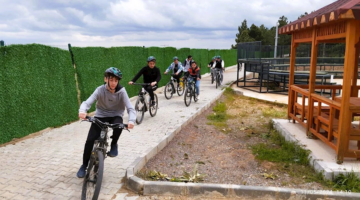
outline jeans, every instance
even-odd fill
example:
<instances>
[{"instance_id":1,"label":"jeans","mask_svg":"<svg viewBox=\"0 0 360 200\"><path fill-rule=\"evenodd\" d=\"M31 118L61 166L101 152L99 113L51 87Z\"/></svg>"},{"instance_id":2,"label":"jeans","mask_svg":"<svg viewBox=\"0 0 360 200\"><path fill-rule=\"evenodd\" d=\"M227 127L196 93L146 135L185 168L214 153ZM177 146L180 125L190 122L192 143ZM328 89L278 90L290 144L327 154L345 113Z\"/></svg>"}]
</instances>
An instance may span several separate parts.
<instances>
[{"instance_id":1,"label":"jeans","mask_svg":"<svg viewBox=\"0 0 360 200\"><path fill-rule=\"evenodd\" d=\"M93 148L95 140L96 140L100 137L101 129L99 126L94 123L92 123L89 131L87 139L85 145L83 155L83 164L86 168L90 159L91 153L91 152ZM101 118L95 117L97 118L101 121L104 122L108 122L112 124L119 123L123 123L123 121L122 117L118 116L114 117L109 117ZM114 129L113 131L112 140L111 144L113 145L116 144L121 134L122 130L123 129Z\"/></svg>"},{"instance_id":2,"label":"jeans","mask_svg":"<svg viewBox=\"0 0 360 200\"><path fill-rule=\"evenodd\" d=\"M200 85L200 80L197 80L197 78L190 77L188 80L188 87L191 87L191 82L192 80L196 82L195 83L196 94L199 95L200 91L199 89Z\"/></svg>"}]
</instances>

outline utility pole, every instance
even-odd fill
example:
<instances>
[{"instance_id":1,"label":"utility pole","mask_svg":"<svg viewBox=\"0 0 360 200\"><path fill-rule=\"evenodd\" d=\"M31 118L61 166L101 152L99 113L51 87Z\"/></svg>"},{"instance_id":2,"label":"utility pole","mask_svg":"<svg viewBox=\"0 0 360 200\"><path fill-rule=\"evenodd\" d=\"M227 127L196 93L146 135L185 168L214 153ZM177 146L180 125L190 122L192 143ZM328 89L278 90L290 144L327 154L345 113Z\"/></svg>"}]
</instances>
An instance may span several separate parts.
<instances>
[{"instance_id":1,"label":"utility pole","mask_svg":"<svg viewBox=\"0 0 360 200\"><path fill-rule=\"evenodd\" d=\"M275 43L274 54L274 58L278 57L277 56L277 50L278 36L278 30L279 22L277 22L276 25L276 30Z\"/></svg>"}]
</instances>

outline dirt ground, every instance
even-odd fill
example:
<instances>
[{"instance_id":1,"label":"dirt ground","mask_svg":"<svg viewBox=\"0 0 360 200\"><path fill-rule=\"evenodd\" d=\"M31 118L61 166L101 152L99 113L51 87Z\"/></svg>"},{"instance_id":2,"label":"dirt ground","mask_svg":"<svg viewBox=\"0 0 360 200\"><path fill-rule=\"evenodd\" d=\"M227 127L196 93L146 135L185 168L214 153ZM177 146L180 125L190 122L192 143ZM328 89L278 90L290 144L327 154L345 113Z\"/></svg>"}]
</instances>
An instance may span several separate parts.
<instances>
[{"instance_id":1,"label":"dirt ground","mask_svg":"<svg viewBox=\"0 0 360 200\"><path fill-rule=\"evenodd\" d=\"M192 174L196 165L198 173L204 175L203 183L211 183L232 184L258 186L271 186L302 189L310 189L317 190L326 189L321 184L314 182L308 182L304 176L298 174L296 176L283 170L281 164L257 160L249 147L254 144L266 142L264 138L269 132L269 127L268 123L275 113L280 118L285 118L287 106L270 104L253 99L240 97L229 100L227 112L230 116L225 126L212 126L206 116L214 114L213 105L207 110L196 118L185 128L181 130L165 148L147 163L145 167L138 174L140 177L152 170L165 174L169 177L179 177L183 175L184 171ZM274 179L264 175L269 173ZM220 101L225 101L225 97L221 97Z\"/></svg>"}]
</instances>

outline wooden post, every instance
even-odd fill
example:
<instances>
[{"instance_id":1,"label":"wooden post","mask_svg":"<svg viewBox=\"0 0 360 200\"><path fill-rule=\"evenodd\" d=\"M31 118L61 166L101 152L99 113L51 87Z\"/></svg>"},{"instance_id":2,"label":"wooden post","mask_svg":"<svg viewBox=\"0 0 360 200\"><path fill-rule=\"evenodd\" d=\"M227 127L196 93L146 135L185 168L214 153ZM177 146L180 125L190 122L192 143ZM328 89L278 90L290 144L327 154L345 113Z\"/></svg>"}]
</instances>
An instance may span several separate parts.
<instances>
[{"instance_id":1,"label":"wooden post","mask_svg":"<svg viewBox=\"0 0 360 200\"><path fill-rule=\"evenodd\" d=\"M291 85L295 84L294 83L294 73L295 69L296 47L299 45L294 43L294 36L292 35L291 49L290 60L289 78L288 89L288 118L290 121L290 113L292 113L292 111L294 100L293 98L297 98L297 95L293 96L292 90L291 89ZM296 92L295 94L297 94ZM284 87L285 89L285 86Z\"/></svg>"},{"instance_id":2,"label":"wooden post","mask_svg":"<svg viewBox=\"0 0 360 200\"><path fill-rule=\"evenodd\" d=\"M343 84L342 89L342 93L340 113L339 120L339 135L337 143L337 163L340 164L342 163L346 152L348 151L349 138L349 134L351 121L351 114L349 108L350 102L351 88L351 84L352 84L351 80L354 76L355 56L356 51L355 45L358 41L356 30L357 22L354 20L348 20L346 26L346 36L344 64Z\"/></svg>"},{"instance_id":3,"label":"wooden post","mask_svg":"<svg viewBox=\"0 0 360 200\"><path fill-rule=\"evenodd\" d=\"M354 72L352 80L352 84L351 97L358 97L358 89L356 88L357 86L358 73L359 57L359 51L360 45L359 41L358 41L355 48L355 59L354 68ZM356 25L356 31L357 35L356 36L356 40L359 40L360 36L360 23L357 22Z\"/></svg>"},{"instance_id":4,"label":"wooden post","mask_svg":"<svg viewBox=\"0 0 360 200\"><path fill-rule=\"evenodd\" d=\"M312 38L311 56L310 65L310 69L309 86L309 90L308 107L307 124L306 133L309 137L310 136L312 135L310 131L309 131L312 125L313 111L313 104L311 94L314 93L315 89L315 88L317 61L318 43L316 39L317 35L317 29L313 27Z\"/></svg>"}]
</instances>

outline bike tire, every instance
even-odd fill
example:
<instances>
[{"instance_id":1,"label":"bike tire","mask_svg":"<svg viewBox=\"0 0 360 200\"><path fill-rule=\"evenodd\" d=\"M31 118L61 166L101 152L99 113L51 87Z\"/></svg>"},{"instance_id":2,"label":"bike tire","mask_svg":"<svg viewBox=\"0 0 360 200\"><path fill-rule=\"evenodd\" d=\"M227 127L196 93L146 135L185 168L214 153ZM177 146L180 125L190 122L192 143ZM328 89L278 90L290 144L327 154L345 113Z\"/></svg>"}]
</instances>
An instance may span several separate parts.
<instances>
[{"instance_id":1,"label":"bike tire","mask_svg":"<svg viewBox=\"0 0 360 200\"><path fill-rule=\"evenodd\" d=\"M215 79L216 85L216 90L218 87L218 76L216 76L216 81Z\"/></svg>"},{"instance_id":2,"label":"bike tire","mask_svg":"<svg viewBox=\"0 0 360 200\"><path fill-rule=\"evenodd\" d=\"M137 124L141 124L144 117L145 110L144 112L145 107L145 103L138 98L135 105L136 115L136 122ZM140 104L141 102L142 104L142 106ZM142 107L140 108L139 108L140 106Z\"/></svg>"},{"instance_id":3,"label":"bike tire","mask_svg":"<svg viewBox=\"0 0 360 200\"><path fill-rule=\"evenodd\" d=\"M154 117L156 115L158 107L158 98L156 94L154 94L155 105L153 106L149 106L149 110L151 117Z\"/></svg>"},{"instance_id":4,"label":"bike tire","mask_svg":"<svg viewBox=\"0 0 360 200\"><path fill-rule=\"evenodd\" d=\"M167 83L164 89L164 94L166 99L168 99L168 100L172 98L173 94L173 89L171 83L169 83L171 82Z\"/></svg>"},{"instance_id":5,"label":"bike tire","mask_svg":"<svg viewBox=\"0 0 360 200\"><path fill-rule=\"evenodd\" d=\"M182 86L179 84L178 83L177 92L178 96L182 96L184 94L185 88L185 83L184 80Z\"/></svg>"},{"instance_id":6,"label":"bike tire","mask_svg":"<svg viewBox=\"0 0 360 200\"><path fill-rule=\"evenodd\" d=\"M92 199L93 200L97 200L100 192L102 182L104 166L104 156L102 152L100 151L96 151L96 153L93 158L91 158L87 172L84 179L82 191L82 200ZM96 171L94 170L97 169Z\"/></svg>"},{"instance_id":7,"label":"bike tire","mask_svg":"<svg viewBox=\"0 0 360 200\"><path fill-rule=\"evenodd\" d=\"M221 84L221 76L219 74L217 79L218 83L217 85L218 85L219 88Z\"/></svg>"},{"instance_id":8,"label":"bike tire","mask_svg":"<svg viewBox=\"0 0 360 200\"><path fill-rule=\"evenodd\" d=\"M192 93L194 93L192 95L195 103L196 102L198 101L196 92L196 88L195 87Z\"/></svg>"},{"instance_id":9,"label":"bike tire","mask_svg":"<svg viewBox=\"0 0 360 200\"><path fill-rule=\"evenodd\" d=\"M191 104L192 94L191 93L191 89L188 87L185 92L184 97L184 102L187 107Z\"/></svg>"},{"instance_id":10,"label":"bike tire","mask_svg":"<svg viewBox=\"0 0 360 200\"><path fill-rule=\"evenodd\" d=\"M211 84L215 83L214 82L214 77L212 73L211 75Z\"/></svg>"}]
</instances>

